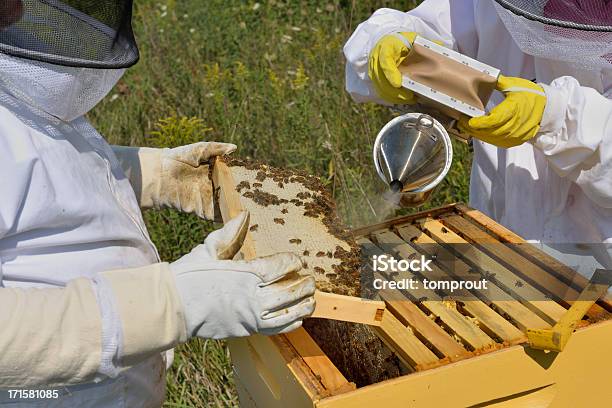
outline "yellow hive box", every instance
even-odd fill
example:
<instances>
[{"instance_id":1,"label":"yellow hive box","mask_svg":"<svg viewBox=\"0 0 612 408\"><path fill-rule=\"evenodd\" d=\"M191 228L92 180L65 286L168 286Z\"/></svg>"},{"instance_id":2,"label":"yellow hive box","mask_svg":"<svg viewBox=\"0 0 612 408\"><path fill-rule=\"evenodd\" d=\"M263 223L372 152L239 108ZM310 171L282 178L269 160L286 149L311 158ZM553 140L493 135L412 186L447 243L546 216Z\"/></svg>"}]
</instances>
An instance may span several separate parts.
<instances>
[{"instance_id":1,"label":"yellow hive box","mask_svg":"<svg viewBox=\"0 0 612 408\"><path fill-rule=\"evenodd\" d=\"M485 407L588 407L607 406L612 403L612 383L610 375L612 364L612 302L606 299L593 305L561 353L530 349L525 333L528 328L549 329L563 316L588 282L582 277L479 212L463 205L452 205L354 230L364 254L391 253L408 259L416 254L450 251L440 244L478 244L464 246L465 250L457 253L452 269L435 264L433 276L462 275L476 271L490 273L493 288L478 297L464 292L460 308L451 307L434 292L419 292L405 296L396 291L381 291L380 296L387 306L383 321L384 330L375 329L387 346L394 351L410 374L358 388L343 375L304 329L272 337L260 336L231 340L229 344L241 406L265 408L280 407ZM240 210L240 201L228 172L216 165L213 176L223 218L228 220ZM537 300L539 296L565 300ZM393 333L391 340L385 333Z\"/></svg>"}]
</instances>

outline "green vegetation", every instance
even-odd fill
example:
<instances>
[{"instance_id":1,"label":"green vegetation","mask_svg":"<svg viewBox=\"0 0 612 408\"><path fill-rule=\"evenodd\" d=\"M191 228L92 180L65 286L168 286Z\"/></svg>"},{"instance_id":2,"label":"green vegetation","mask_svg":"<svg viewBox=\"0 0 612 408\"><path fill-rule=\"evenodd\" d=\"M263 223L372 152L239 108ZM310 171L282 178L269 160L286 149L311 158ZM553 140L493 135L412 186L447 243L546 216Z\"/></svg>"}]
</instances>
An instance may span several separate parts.
<instances>
[{"instance_id":1,"label":"green vegetation","mask_svg":"<svg viewBox=\"0 0 612 408\"><path fill-rule=\"evenodd\" d=\"M135 29L141 52L141 61L127 73L111 94L91 114L92 121L111 143L154 146L176 146L200 140L229 141L240 146L235 155L256 159L273 165L306 170L321 177L336 198L341 215L348 225L355 226L393 216L394 212L380 197L384 187L375 174L371 160L371 147L377 132L393 115L385 108L369 104L355 104L344 91L344 62L341 47L356 26L379 7L412 8L415 1L319 1L297 2L272 0L259 2L210 0L138 0L135 12ZM229 354L223 342L195 340L177 349L174 366L168 374L168 407L234 406L238 402L233 385ZM194 217L165 210L146 214L147 225L164 261L175 259L202 241L213 226ZM429 206L466 200L470 156L465 146L455 145L456 155L451 172Z\"/></svg>"}]
</instances>

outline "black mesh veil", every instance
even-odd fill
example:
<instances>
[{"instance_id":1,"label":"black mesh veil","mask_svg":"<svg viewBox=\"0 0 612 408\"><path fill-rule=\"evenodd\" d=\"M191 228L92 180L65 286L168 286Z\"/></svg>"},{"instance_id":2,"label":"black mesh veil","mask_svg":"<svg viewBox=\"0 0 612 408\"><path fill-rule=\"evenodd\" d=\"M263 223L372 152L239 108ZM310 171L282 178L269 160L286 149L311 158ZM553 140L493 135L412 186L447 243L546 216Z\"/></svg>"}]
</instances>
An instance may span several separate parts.
<instances>
[{"instance_id":1,"label":"black mesh veil","mask_svg":"<svg viewBox=\"0 0 612 408\"><path fill-rule=\"evenodd\" d=\"M612 1L608 0L494 0L503 7L512 12L528 19L552 26L584 31L607 32L612 32Z\"/></svg>"},{"instance_id":2,"label":"black mesh veil","mask_svg":"<svg viewBox=\"0 0 612 408\"><path fill-rule=\"evenodd\" d=\"M131 66L138 61L139 55L131 25L133 0L0 0L0 52L19 57L66 66L96 68L123 68Z\"/></svg>"}]
</instances>

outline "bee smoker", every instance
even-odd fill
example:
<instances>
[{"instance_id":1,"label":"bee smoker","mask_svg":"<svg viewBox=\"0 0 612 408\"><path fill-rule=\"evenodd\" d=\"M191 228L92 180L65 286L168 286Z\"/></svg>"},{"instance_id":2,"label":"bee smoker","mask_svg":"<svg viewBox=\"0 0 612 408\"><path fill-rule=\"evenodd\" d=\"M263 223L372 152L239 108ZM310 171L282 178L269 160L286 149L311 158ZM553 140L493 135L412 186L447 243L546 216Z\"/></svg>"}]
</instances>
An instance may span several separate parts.
<instances>
[{"instance_id":1,"label":"bee smoker","mask_svg":"<svg viewBox=\"0 0 612 408\"><path fill-rule=\"evenodd\" d=\"M404 207L412 207L420 205L427 201L435 188L444 178L449 170L452 162L453 151L450 137L442 125L436 120L427 114L409 113L398 117L387 123L379 133L374 143L373 156L376 169L378 174L383 181L387 183L394 196L398 197L399 204Z\"/></svg>"},{"instance_id":2,"label":"bee smoker","mask_svg":"<svg viewBox=\"0 0 612 408\"><path fill-rule=\"evenodd\" d=\"M383 181L388 184L393 196L399 199L399 205L405 207L419 206L428 200L437 185L444 179L450 168L453 152L449 133L464 142L469 142L471 137L457 128L457 120L463 116L472 117L486 114L485 107L496 85L499 74L499 70L421 37L416 37L409 55L399 69L402 74L402 86L416 94L417 105L410 107L419 112L411 112L395 118L386 124L380 131L374 143L373 154L376 170Z\"/></svg>"}]
</instances>

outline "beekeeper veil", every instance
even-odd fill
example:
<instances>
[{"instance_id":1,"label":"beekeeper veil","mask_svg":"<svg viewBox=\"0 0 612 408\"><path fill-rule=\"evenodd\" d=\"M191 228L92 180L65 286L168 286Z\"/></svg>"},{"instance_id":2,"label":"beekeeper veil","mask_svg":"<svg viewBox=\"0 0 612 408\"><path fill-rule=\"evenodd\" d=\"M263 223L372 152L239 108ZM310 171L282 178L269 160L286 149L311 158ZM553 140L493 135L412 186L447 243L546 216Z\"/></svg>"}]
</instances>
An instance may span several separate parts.
<instances>
[{"instance_id":1,"label":"beekeeper veil","mask_svg":"<svg viewBox=\"0 0 612 408\"><path fill-rule=\"evenodd\" d=\"M0 85L5 91L50 114L66 121L71 121L89 111L108 93L124 73L124 69L136 63L139 57L138 51L131 27L132 0L4 0L0 6Z\"/></svg>"},{"instance_id":2,"label":"beekeeper veil","mask_svg":"<svg viewBox=\"0 0 612 408\"><path fill-rule=\"evenodd\" d=\"M517 44L524 53L538 57L565 62L589 70L612 69L612 0L495 0L499 16Z\"/></svg>"}]
</instances>

